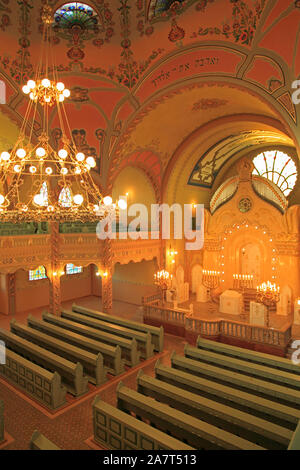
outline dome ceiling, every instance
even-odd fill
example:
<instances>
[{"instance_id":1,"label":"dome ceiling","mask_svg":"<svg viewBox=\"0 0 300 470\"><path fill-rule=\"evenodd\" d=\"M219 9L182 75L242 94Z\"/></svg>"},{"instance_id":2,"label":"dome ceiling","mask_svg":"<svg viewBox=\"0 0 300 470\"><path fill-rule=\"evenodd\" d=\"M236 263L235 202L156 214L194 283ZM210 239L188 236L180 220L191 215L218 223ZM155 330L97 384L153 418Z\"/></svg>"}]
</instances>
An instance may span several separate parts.
<instances>
[{"instance_id":1,"label":"dome ceiling","mask_svg":"<svg viewBox=\"0 0 300 470\"><path fill-rule=\"evenodd\" d=\"M212 120L243 113L259 115L281 122L287 133L296 142L299 109L291 101L291 83L300 75L300 49L299 45L300 3L283 0L134 0L91 0L86 2L93 10L91 19L68 20L68 16L54 22L53 50L62 79L72 91L72 98L66 106L72 128L97 158L97 170L108 184L120 162L135 152L152 152L159 160L162 171L166 169L176 149L191 132ZM44 0L0 0L0 75L7 85L7 103L1 110L17 123L22 119L27 99L20 91L20 85L33 75L38 60L42 35L41 13ZM56 116L54 111L51 120L54 136L58 137ZM62 2L49 0L54 13L62 7ZM34 127L38 136L39 117Z\"/></svg>"}]
</instances>

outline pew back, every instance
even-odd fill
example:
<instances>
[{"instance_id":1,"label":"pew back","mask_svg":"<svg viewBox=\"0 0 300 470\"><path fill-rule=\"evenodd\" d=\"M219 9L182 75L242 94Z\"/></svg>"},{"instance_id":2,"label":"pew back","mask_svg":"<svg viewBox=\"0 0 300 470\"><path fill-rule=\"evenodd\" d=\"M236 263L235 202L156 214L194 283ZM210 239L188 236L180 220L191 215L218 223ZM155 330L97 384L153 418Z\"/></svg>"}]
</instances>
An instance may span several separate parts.
<instances>
[{"instance_id":1,"label":"pew back","mask_svg":"<svg viewBox=\"0 0 300 470\"><path fill-rule=\"evenodd\" d=\"M126 365L128 365L132 367L136 365L140 362L140 351L137 350L137 344L135 339L129 339L109 333L105 331L101 331L90 326L63 318L55 316L47 312L43 312L42 317L45 322L58 326L67 330L75 332L92 339L114 346L120 346L122 359L124 359Z\"/></svg>"},{"instance_id":2,"label":"pew back","mask_svg":"<svg viewBox=\"0 0 300 470\"><path fill-rule=\"evenodd\" d=\"M154 347L151 341L151 337L150 333L144 333L129 329L112 323L106 322L72 312L73 311L62 310L60 315L64 318L93 327L101 331L107 331L110 333L130 339L135 339L137 342L137 346L141 353L141 357L147 359L153 356L154 352Z\"/></svg>"},{"instance_id":3,"label":"pew back","mask_svg":"<svg viewBox=\"0 0 300 470\"><path fill-rule=\"evenodd\" d=\"M199 361L186 358L173 353L171 357L171 363L173 368L182 370L191 374L192 373L199 376L210 379L214 381L249 393L249 391L254 394L297 409L300 409L300 395L299 391L295 390L269 382L228 370Z\"/></svg>"},{"instance_id":4,"label":"pew back","mask_svg":"<svg viewBox=\"0 0 300 470\"><path fill-rule=\"evenodd\" d=\"M53 443L37 430L35 430L32 436L30 441L29 448L31 450L48 450L46 451L53 450L61 450L60 448Z\"/></svg>"},{"instance_id":5,"label":"pew back","mask_svg":"<svg viewBox=\"0 0 300 470\"><path fill-rule=\"evenodd\" d=\"M294 363L289 359L271 355L247 349L229 345L222 343L205 339L199 336L197 340L197 348L221 354L225 356L232 357L247 361L251 363L254 363L266 366L272 367L276 369L296 374L300 374L300 366Z\"/></svg>"},{"instance_id":6,"label":"pew back","mask_svg":"<svg viewBox=\"0 0 300 470\"><path fill-rule=\"evenodd\" d=\"M101 400L97 395L93 403L93 415L94 437L96 442L108 449L119 450L193 450L191 447L176 439L160 431L112 406Z\"/></svg>"},{"instance_id":7,"label":"pew back","mask_svg":"<svg viewBox=\"0 0 300 470\"><path fill-rule=\"evenodd\" d=\"M121 358L121 350L119 346L111 346L94 340L57 326L37 319L33 317L29 316L27 320L28 327L48 335L59 340L61 340L70 345L81 348L86 351L95 355L102 354L104 363L104 365L109 373L113 375L117 375L121 374L125 371L124 362Z\"/></svg>"},{"instance_id":8,"label":"pew back","mask_svg":"<svg viewBox=\"0 0 300 470\"><path fill-rule=\"evenodd\" d=\"M30 361L8 349L6 350L6 363L0 366L0 374L7 380L15 385L27 394L51 409L56 410L65 404L66 400L66 388L61 385L61 376L56 372L51 372Z\"/></svg>"},{"instance_id":9,"label":"pew back","mask_svg":"<svg viewBox=\"0 0 300 470\"><path fill-rule=\"evenodd\" d=\"M176 369L164 365L158 360L155 365L155 375L159 380L175 386L217 401L236 408L289 429L294 430L300 418L300 410L278 403L274 404L274 401L252 394L250 389L248 393L227 385L223 385L207 378L204 378L191 373L192 371L186 372L176 368Z\"/></svg>"},{"instance_id":10,"label":"pew back","mask_svg":"<svg viewBox=\"0 0 300 470\"><path fill-rule=\"evenodd\" d=\"M251 363L231 357L226 356L210 351L199 349L185 344L184 353L185 357L203 362L209 364L221 366L229 370L236 371L241 374L253 377L262 378L266 381L300 391L300 376L296 374L291 373L258 364Z\"/></svg>"},{"instance_id":11,"label":"pew back","mask_svg":"<svg viewBox=\"0 0 300 470\"><path fill-rule=\"evenodd\" d=\"M133 330L139 331L145 333L150 333L151 337L151 341L154 345L155 351L159 352L163 351L164 336L164 332L163 327L157 327L148 325L123 318L117 316L109 315L105 313L86 308L75 304L72 304L72 312L80 313L100 320L105 321L129 328Z\"/></svg>"},{"instance_id":12,"label":"pew back","mask_svg":"<svg viewBox=\"0 0 300 470\"><path fill-rule=\"evenodd\" d=\"M262 447L202 421L175 409L144 396L137 392L126 387L120 382L117 388L117 392L118 408L128 413L134 413L141 418L150 421L152 425L156 426L176 438L194 447L214 450L219 449L259 450L263 449Z\"/></svg>"},{"instance_id":13,"label":"pew back","mask_svg":"<svg viewBox=\"0 0 300 470\"><path fill-rule=\"evenodd\" d=\"M163 382L145 374L140 370L137 377L138 392L167 404L171 403L174 408L222 429L255 443L258 443L267 449L274 450L286 450L293 434L290 430L231 407L218 403L218 402L190 392L186 390L183 395L181 388Z\"/></svg>"},{"instance_id":14,"label":"pew back","mask_svg":"<svg viewBox=\"0 0 300 470\"><path fill-rule=\"evenodd\" d=\"M79 362L76 364L60 356L32 343L4 329L0 328L0 338L6 343L6 347L11 350L22 356L28 360L35 363L52 372L57 372L61 377L63 383L69 392L76 396L82 395L88 391L88 378L83 375L83 367Z\"/></svg>"}]
</instances>

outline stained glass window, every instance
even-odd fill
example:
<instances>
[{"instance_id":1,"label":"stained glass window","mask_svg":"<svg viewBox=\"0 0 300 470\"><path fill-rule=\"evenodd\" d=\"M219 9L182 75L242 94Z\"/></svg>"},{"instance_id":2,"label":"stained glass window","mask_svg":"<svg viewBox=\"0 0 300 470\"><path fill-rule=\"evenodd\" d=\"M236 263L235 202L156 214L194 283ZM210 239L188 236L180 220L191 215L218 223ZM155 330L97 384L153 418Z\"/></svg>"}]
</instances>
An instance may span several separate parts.
<instances>
[{"instance_id":1,"label":"stained glass window","mask_svg":"<svg viewBox=\"0 0 300 470\"><path fill-rule=\"evenodd\" d=\"M66 274L77 274L82 272L83 270L84 269L80 266L75 266L74 264L70 263L66 265Z\"/></svg>"},{"instance_id":2,"label":"stained glass window","mask_svg":"<svg viewBox=\"0 0 300 470\"><path fill-rule=\"evenodd\" d=\"M253 174L267 178L278 186L284 194L287 197L293 189L297 180L297 168L295 163L291 157L281 151L273 150L264 152L255 157L253 160L254 167Z\"/></svg>"},{"instance_id":3,"label":"stained glass window","mask_svg":"<svg viewBox=\"0 0 300 470\"><path fill-rule=\"evenodd\" d=\"M34 270L30 270L29 273L29 281L38 280L47 278L46 271L45 267L41 265L42 266L40 266Z\"/></svg>"},{"instance_id":4,"label":"stained glass window","mask_svg":"<svg viewBox=\"0 0 300 470\"><path fill-rule=\"evenodd\" d=\"M71 207L72 203L72 195L71 191L69 187L63 187L60 193L59 198L59 204L64 207L69 208L67 207Z\"/></svg>"},{"instance_id":5,"label":"stained glass window","mask_svg":"<svg viewBox=\"0 0 300 470\"><path fill-rule=\"evenodd\" d=\"M92 29L98 24L97 13L93 9L93 8L86 4L78 2L72 2L65 4L55 12L54 17L56 27L62 28L66 29L74 27L75 25L80 27L83 29Z\"/></svg>"}]
</instances>

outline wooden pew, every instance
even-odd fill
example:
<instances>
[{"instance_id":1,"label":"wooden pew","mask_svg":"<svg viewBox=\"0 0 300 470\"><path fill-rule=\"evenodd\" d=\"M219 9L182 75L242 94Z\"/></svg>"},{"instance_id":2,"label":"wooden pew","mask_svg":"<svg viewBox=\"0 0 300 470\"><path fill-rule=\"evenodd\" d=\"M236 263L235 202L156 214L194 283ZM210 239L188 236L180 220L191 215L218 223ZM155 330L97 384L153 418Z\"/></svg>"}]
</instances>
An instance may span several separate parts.
<instances>
[{"instance_id":1,"label":"wooden pew","mask_svg":"<svg viewBox=\"0 0 300 470\"><path fill-rule=\"evenodd\" d=\"M83 371L88 378L89 381L94 384L100 385L107 381L106 374L106 369L103 364L103 357L101 353L94 354L82 349L69 344L67 342L59 340L51 336L20 323L13 319L10 324L11 332L26 340L58 355L72 362L80 362L83 367Z\"/></svg>"},{"instance_id":2,"label":"wooden pew","mask_svg":"<svg viewBox=\"0 0 300 470\"><path fill-rule=\"evenodd\" d=\"M0 375L19 388L25 393L32 397L50 409L56 410L65 404L66 400L66 388L61 385L61 376L56 372L51 372L39 366L8 349L6 351L6 363L1 365L0 366Z\"/></svg>"},{"instance_id":3,"label":"wooden pew","mask_svg":"<svg viewBox=\"0 0 300 470\"><path fill-rule=\"evenodd\" d=\"M293 363L290 359L284 358L242 348L221 343L214 341L204 339L199 336L197 340L197 348L221 354L225 356L236 358L252 363L270 367L287 372L296 374L300 374L300 366Z\"/></svg>"},{"instance_id":4,"label":"wooden pew","mask_svg":"<svg viewBox=\"0 0 300 470\"><path fill-rule=\"evenodd\" d=\"M145 374L141 369L137 376L137 391L142 394L153 398L163 403L170 404L174 408L226 431L230 432L254 443L261 445L267 449L274 450L286 450L292 437L293 432L287 429L252 415L204 397L185 390L184 395L181 388L171 385Z\"/></svg>"},{"instance_id":5,"label":"wooden pew","mask_svg":"<svg viewBox=\"0 0 300 470\"><path fill-rule=\"evenodd\" d=\"M62 310L61 315L62 317L75 322L90 326L97 329L101 331L106 331L113 334L130 339L134 339L137 341L137 345L138 349L141 353L141 357L148 359L154 355L154 347L151 341L151 337L150 333L144 333L133 330L111 323L106 322L99 320L80 314L72 312L73 311Z\"/></svg>"},{"instance_id":6,"label":"wooden pew","mask_svg":"<svg viewBox=\"0 0 300 470\"><path fill-rule=\"evenodd\" d=\"M291 430L294 430L300 418L300 410L295 408L277 403L275 405L274 401L252 394L250 389L248 393L227 385L223 385L212 380L198 376L194 374L183 371L179 369L175 369L164 365L158 360L155 365L155 374L156 378L169 384L216 401L223 404L230 406L276 424Z\"/></svg>"},{"instance_id":7,"label":"wooden pew","mask_svg":"<svg viewBox=\"0 0 300 470\"><path fill-rule=\"evenodd\" d=\"M158 327L152 326L137 322L129 320L116 316L111 315L73 304L72 307L72 311L74 312L83 314L100 320L105 321L129 328L133 330L139 331L145 333L150 333L151 337L151 341L154 346L154 350L158 352L163 352L164 336L164 331L162 326Z\"/></svg>"},{"instance_id":8,"label":"wooden pew","mask_svg":"<svg viewBox=\"0 0 300 470\"><path fill-rule=\"evenodd\" d=\"M219 449L242 450L260 450L264 448L235 435L211 425L159 402L152 400L137 392L126 387L120 382L117 388L117 398L118 408L130 414L133 413L141 419L150 421L151 425L158 428L176 438L198 449L206 449L215 450Z\"/></svg>"},{"instance_id":9,"label":"wooden pew","mask_svg":"<svg viewBox=\"0 0 300 470\"><path fill-rule=\"evenodd\" d=\"M53 443L37 430L35 430L32 436L30 441L29 448L31 450L48 450L46 451L55 450L61 450L60 448Z\"/></svg>"},{"instance_id":10,"label":"wooden pew","mask_svg":"<svg viewBox=\"0 0 300 470\"><path fill-rule=\"evenodd\" d=\"M291 440L289 445L288 450L300 450L300 420L299 422Z\"/></svg>"},{"instance_id":11,"label":"wooden pew","mask_svg":"<svg viewBox=\"0 0 300 470\"><path fill-rule=\"evenodd\" d=\"M57 372L61 377L62 382L70 393L76 396L80 396L84 394L88 391L88 378L83 375L83 367L79 362L76 364L30 342L4 329L0 328L0 339L6 343L6 348L11 350L22 356L28 360L37 364L52 372Z\"/></svg>"},{"instance_id":12,"label":"wooden pew","mask_svg":"<svg viewBox=\"0 0 300 470\"><path fill-rule=\"evenodd\" d=\"M121 349L121 356L127 366L133 367L140 363L140 353L137 349L137 344L135 339L127 339L122 337L98 330L94 328L59 317L53 315L49 313L45 312L42 315L44 322L50 323L56 325L69 331L72 331L80 334L88 338L113 346L119 346Z\"/></svg>"},{"instance_id":13,"label":"wooden pew","mask_svg":"<svg viewBox=\"0 0 300 470\"><path fill-rule=\"evenodd\" d=\"M194 450L190 446L160 431L112 406L101 400L97 395L93 403L93 416L94 440L106 449L119 450Z\"/></svg>"},{"instance_id":14,"label":"wooden pew","mask_svg":"<svg viewBox=\"0 0 300 470\"><path fill-rule=\"evenodd\" d=\"M0 443L4 442L4 403L1 399L0 402Z\"/></svg>"},{"instance_id":15,"label":"wooden pew","mask_svg":"<svg viewBox=\"0 0 300 470\"><path fill-rule=\"evenodd\" d=\"M125 370L124 361L121 357L121 350L119 346L113 346L90 339L84 336L65 329L37 319L31 316L27 317L27 325L31 328L63 341L68 344L81 348L95 355L102 354L104 366L110 374L115 375L122 374Z\"/></svg>"},{"instance_id":16,"label":"wooden pew","mask_svg":"<svg viewBox=\"0 0 300 470\"><path fill-rule=\"evenodd\" d=\"M173 353L171 357L171 361L172 367L201 377L208 378L221 384L228 385L234 388L266 398L285 405L300 409L300 392L296 390L256 378L247 376L239 373L224 369L220 366L215 366L199 361L186 358Z\"/></svg>"},{"instance_id":17,"label":"wooden pew","mask_svg":"<svg viewBox=\"0 0 300 470\"><path fill-rule=\"evenodd\" d=\"M257 364L249 363L248 362L216 353L192 347L186 344L184 350L184 354L187 358L200 361L206 363L206 364L217 365L225 369L231 370L248 376L260 378L266 381L283 386L288 387L294 390L300 391L300 376L298 375L268 367Z\"/></svg>"}]
</instances>

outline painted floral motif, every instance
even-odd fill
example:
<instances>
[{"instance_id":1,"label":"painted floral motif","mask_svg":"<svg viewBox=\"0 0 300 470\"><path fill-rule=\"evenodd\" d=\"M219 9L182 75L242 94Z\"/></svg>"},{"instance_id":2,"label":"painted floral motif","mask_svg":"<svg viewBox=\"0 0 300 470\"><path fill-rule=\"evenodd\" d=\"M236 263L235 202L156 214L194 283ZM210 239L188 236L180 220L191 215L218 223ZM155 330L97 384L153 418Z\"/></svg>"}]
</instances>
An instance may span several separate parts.
<instances>
[{"instance_id":1,"label":"painted floral motif","mask_svg":"<svg viewBox=\"0 0 300 470\"><path fill-rule=\"evenodd\" d=\"M229 0L233 5L232 16L232 20L223 22L222 27L210 27L204 28L200 27L197 32L194 32L191 37L195 38L199 36L218 35L225 37L226 39L233 38L235 41L245 45L251 45L257 25L262 13L264 5L264 0L253 0L253 4L252 8L248 6L246 2L242 0ZM202 0L200 9L205 8L208 2L207 0Z\"/></svg>"},{"instance_id":2,"label":"painted floral motif","mask_svg":"<svg viewBox=\"0 0 300 470\"><path fill-rule=\"evenodd\" d=\"M179 41L183 39L185 35L185 32L183 28L179 27L175 19L173 19L172 22L172 26L168 36L168 38L171 42L175 42Z\"/></svg>"},{"instance_id":3,"label":"painted floral motif","mask_svg":"<svg viewBox=\"0 0 300 470\"><path fill-rule=\"evenodd\" d=\"M14 60L8 59L10 58L4 56L0 58L1 63L5 69L9 69L11 76L15 79L17 83L24 83L33 76L33 67L30 61L30 53L28 49L30 45L29 35L31 34L30 25L30 12L33 8L32 3L28 0L19 0L18 4L20 8L19 21L19 31L21 35L19 41L19 45L20 47L17 52L17 56Z\"/></svg>"},{"instance_id":4,"label":"painted floral motif","mask_svg":"<svg viewBox=\"0 0 300 470\"><path fill-rule=\"evenodd\" d=\"M6 28L11 25L11 21L10 18L9 13L11 13L11 9L6 5L8 5L10 0L0 0L0 15L2 12L2 16L0 18L0 29L4 32Z\"/></svg>"},{"instance_id":5,"label":"painted floral motif","mask_svg":"<svg viewBox=\"0 0 300 470\"><path fill-rule=\"evenodd\" d=\"M191 5L198 0L151 0L148 17L149 20L155 20L169 18L173 16L178 15L182 13ZM208 0L213 1L215 0Z\"/></svg>"}]
</instances>

